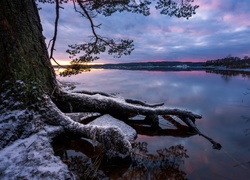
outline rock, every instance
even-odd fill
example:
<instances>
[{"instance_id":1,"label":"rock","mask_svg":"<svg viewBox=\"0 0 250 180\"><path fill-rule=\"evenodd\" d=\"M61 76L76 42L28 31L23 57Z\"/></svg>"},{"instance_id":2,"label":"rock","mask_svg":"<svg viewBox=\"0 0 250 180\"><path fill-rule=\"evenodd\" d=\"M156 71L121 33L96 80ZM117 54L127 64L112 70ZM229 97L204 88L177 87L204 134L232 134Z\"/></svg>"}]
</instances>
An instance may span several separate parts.
<instances>
[{"instance_id":1,"label":"rock","mask_svg":"<svg viewBox=\"0 0 250 180\"><path fill-rule=\"evenodd\" d=\"M109 115L104 115L89 123L89 125L93 125L107 127L116 127L120 129L124 134L127 140L131 142L132 141L136 138L137 134L135 130L131 127L123 122L117 119L116 119Z\"/></svg>"}]
</instances>

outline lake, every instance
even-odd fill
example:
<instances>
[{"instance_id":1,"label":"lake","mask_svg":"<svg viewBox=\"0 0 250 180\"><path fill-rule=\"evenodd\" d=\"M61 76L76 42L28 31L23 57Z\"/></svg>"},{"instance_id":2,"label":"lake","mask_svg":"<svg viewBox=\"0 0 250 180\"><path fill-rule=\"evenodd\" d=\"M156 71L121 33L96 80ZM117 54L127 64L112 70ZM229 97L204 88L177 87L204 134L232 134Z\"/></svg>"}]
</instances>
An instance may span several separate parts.
<instances>
[{"instance_id":1,"label":"lake","mask_svg":"<svg viewBox=\"0 0 250 180\"><path fill-rule=\"evenodd\" d=\"M196 124L201 132L205 134L221 144L223 149L219 150L213 149L211 143L201 136L196 135L184 138L175 136L156 136L138 135L137 141L148 143L147 148L149 154L155 154L157 150L167 148L171 146L182 145L187 151L188 158L184 158L184 163L179 167L185 174L184 178L193 179L250 179L250 129L250 97L250 76L248 73L244 74L238 74L228 75L231 73L223 74L201 71L144 71L122 70L103 70L99 69L69 77L58 77L59 81L70 82L76 82L76 90L101 91L123 97L145 101L149 103L165 103L165 106L181 108L190 110L198 114L202 115L202 119L197 119Z\"/></svg>"}]
</instances>

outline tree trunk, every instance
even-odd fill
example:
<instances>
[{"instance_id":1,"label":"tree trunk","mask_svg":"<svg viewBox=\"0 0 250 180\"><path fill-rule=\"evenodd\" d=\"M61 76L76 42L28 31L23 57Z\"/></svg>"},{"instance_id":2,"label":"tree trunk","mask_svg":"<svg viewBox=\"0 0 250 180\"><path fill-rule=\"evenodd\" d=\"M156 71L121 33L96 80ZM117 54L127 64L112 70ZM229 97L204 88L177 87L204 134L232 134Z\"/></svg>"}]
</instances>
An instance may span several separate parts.
<instances>
[{"instance_id":1,"label":"tree trunk","mask_svg":"<svg viewBox=\"0 0 250 180\"><path fill-rule=\"evenodd\" d=\"M55 74L50 62L44 38L42 34L42 28L37 8L35 2L32 0L1 0L0 3L0 65L0 82L2 83L7 80L14 80L12 81L21 80L27 84L34 83L38 83L42 90L48 93L52 93L56 86Z\"/></svg>"},{"instance_id":2,"label":"tree trunk","mask_svg":"<svg viewBox=\"0 0 250 180\"><path fill-rule=\"evenodd\" d=\"M34 179L73 179L72 175L64 163L59 158L54 156L51 143L52 138L64 132L86 137L104 143L106 153L111 157L129 157L131 146L129 142L118 128L99 128L95 126L83 125L74 121L59 110L51 100L52 95L59 96L55 74L49 59L37 8L34 0L0 0L0 102L0 179L27 179L37 177ZM25 168L25 172L21 170Z\"/></svg>"}]
</instances>

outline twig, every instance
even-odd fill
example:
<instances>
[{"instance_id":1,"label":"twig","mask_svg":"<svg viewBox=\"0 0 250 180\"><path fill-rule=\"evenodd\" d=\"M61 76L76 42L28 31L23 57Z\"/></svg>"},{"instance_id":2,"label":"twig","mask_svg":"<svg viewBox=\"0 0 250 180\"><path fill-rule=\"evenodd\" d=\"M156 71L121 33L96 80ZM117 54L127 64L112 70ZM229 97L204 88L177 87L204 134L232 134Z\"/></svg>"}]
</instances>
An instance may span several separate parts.
<instances>
[{"instance_id":1,"label":"twig","mask_svg":"<svg viewBox=\"0 0 250 180\"><path fill-rule=\"evenodd\" d=\"M53 39L52 44L50 51L50 59L52 59L54 50L55 44L57 37L58 24L59 18L59 7L60 9L59 4L59 0L54 1L56 2L56 17L55 22L54 35L52 41ZM54 61L54 58L53 59Z\"/></svg>"},{"instance_id":2,"label":"twig","mask_svg":"<svg viewBox=\"0 0 250 180\"><path fill-rule=\"evenodd\" d=\"M51 59L59 66L63 68L69 69L65 66L63 66L58 63L53 56L53 53L55 49L55 45L57 37L58 26L59 16L60 12L59 14L59 8L60 8L59 4L59 0L54 1L56 2L56 14L55 25L53 38L50 40L49 44L49 46L52 41L52 44L50 50L50 55L49 59Z\"/></svg>"}]
</instances>

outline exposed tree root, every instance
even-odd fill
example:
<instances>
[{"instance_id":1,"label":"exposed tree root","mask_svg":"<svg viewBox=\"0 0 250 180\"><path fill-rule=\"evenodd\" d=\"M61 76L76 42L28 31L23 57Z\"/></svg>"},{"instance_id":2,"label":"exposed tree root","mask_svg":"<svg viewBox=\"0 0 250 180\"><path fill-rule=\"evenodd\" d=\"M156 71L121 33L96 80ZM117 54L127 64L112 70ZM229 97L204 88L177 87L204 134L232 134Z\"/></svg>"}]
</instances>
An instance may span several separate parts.
<instances>
[{"instance_id":1,"label":"exposed tree root","mask_svg":"<svg viewBox=\"0 0 250 180\"><path fill-rule=\"evenodd\" d=\"M84 125L78 122L74 121L68 116L61 112L51 100L48 100L46 108L47 108L46 112L46 116L48 116L49 121L47 121L47 123L59 126L62 126L65 130L65 131L76 135L85 137L94 140L98 141L104 144L107 156L111 158L117 157L124 158L128 156L130 152L131 146L129 142L125 137L119 128L111 127L105 127L105 128L97 126Z\"/></svg>"},{"instance_id":2,"label":"exposed tree root","mask_svg":"<svg viewBox=\"0 0 250 180\"><path fill-rule=\"evenodd\" d=\"M162 106L162 104L151 105L139 103L135 103L122 98L112 96L108 96L99 94L93 94L93 95L81 93L70 93L64 92L60 99L56 99L55 101L60 107L60 104L65 104L69 103L71 108L68 109L68 111L75 112L97 112L109 114L119 119L123 120L127 120L127 118L132 117L138 115L150 116L151 115L171 115L182 116L190 118L193 122L197 119L203 118L202 116L191 112L192 111L183 110L175 108L170 108ZM132 100L137 102L137 100Z\"/></svg>"},{"instance_id":3,"label":"exposed tree root","mask_svg":"<svg viewBox=\"0 0 250 180\"><path fill-rule=\"evenodd\" d=\"M30 168L29 173L36 173L36 177L44 177L43 173L49 171L38 169L45 167L44 161L53 167L53 163L61 164L58 168L44 176L48 178L61 178L63 175L70 176L70 174L63 164L59 162L58 158L53 158L53 153L51 145L43 145L46 153L38 157L35 153L42 151L38 144L43 144L50 143L54 137L64 132L93 140L99 142L103 145L105 153L108 158L125 158L130 156L131 152L131 144L119 127L106 127L83 124L61 111L60 107L65 107L63 111L74 112L96 112L100 114L108 114L131 125L137 122L129 118L139 115L146 117L140 122L148 127L143 129L139 126L133 126L139 132L150 131L152 135L172 135L177 133L179 136L184 137L191 135L198 134L209 140L216 149L220 149L221 145L205 135L201 133L195 124L195 120L201 118L201 116L186 110L168 108L160 104L150 105L137 100L130 100L117 97L102 93L72 93L64 92L56 99L51 100L48 96L37 96L37 92L29 97L35 98L26 100L26 94L31 92L25 92L26 85L20 82L12 89L8 89L4 92L0 94L0 140L0 154L4 155L0 160L3 165L0 165L0 169L2 176L7 177L18 176L18 171L25 166ZM161 116L173 124L179 131L169 131L161 129L158 125L159 116ZM11 155L8 149L12 150L18 147L21 155L19 157L15 156L8 159L4 158ZM18 166L18 170L11 172L10 170L10 161ZM30 161L38 161L40 167L34 167ZM176 121L176 117L180 119L188 126L183 125ZM37 136L37 143L34 143ZM25 177L24 173L20 178ZM18 96L18 92L23 92ZM65 108L66 104L69 108ZM57 175L57 172L62 173ZM34 154L31 156L28 154Z\"/></svg>"},{"instance_id":4,"label":"exposed tree root","mask_svg":"<svg viewBox=\"0 0 250 180\"><path fill-rule=\"evenodd\" d=\"M99 112L105 114L109 114L114 117L129 123L129 118L139 115L145 116L144 123L149 124L153 127L158 127L158 116L161 115L162 117L176 125L177 128L194 134L198 134L202 136L208 140L213 144L213 148L220 149L221 145L202 133L200 131L195 124L195 120L203 117L190 111L174 108L174 109L162 106L163 103L152 105L147 104L141 101L130 99L124 99L110 95L105 93L97 92L79 91L81 92L70 93L64 92L61 99L55 101L60 103L65 102L70 103L70 112L84 112L88 111ZM186 127L178 123L174 118L177 118L184 122L187 126Z\"/></svg>"}]
</instances>

